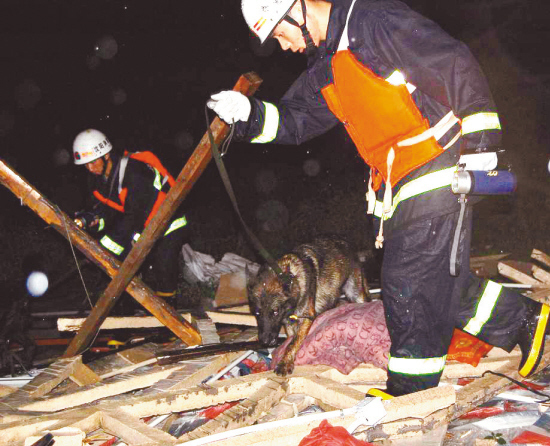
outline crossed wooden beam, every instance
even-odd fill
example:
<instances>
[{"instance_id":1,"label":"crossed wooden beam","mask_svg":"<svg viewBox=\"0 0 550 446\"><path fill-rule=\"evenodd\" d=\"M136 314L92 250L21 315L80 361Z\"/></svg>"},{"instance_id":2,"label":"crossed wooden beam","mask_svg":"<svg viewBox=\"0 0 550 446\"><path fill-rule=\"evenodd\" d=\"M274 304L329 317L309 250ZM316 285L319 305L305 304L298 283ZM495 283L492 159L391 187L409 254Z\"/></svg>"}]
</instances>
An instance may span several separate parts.
<instances>
[{"instance_id":1,"label":"crossed wooden beam","mask_svg":"<svg viewBox=\"0 0 550 446\"><path fill-rule=\"evenodd\" d=\"M64 357L71 357L80 353L92 342L101 325L121 294L125 290L184 342L188 345L197 345L201 343L201 337L197 330L163 300L157 297L153 291L138 278L134 277L156 241L164 232L173 214L189 192L212 158L210 141L207 131L179 175L174 186L170 190L160 208L135 244L122 264L118 262L100 247L95 240L76 226L72 220L56 206L48 200L5 162L0 159L0 182L13 192L26 205L69 240L91 260L103 269L111 276L112 280L100 297L91 312L66 350ZM255 93L262 81L257 74L250 72L241 76L233 89L249 96ZM215 143L219 144L228 136L230 126L216 117L210 127Z\"/></svg>"}]
</instances>

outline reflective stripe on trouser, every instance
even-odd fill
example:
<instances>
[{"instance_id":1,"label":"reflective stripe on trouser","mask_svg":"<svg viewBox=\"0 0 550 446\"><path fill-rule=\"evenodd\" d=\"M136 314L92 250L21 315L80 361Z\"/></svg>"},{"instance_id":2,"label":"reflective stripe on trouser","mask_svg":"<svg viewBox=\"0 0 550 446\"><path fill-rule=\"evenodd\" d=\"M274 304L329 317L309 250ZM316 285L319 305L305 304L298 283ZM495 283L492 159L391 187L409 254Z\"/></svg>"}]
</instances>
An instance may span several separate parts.
<instances>
[{"instance_id":1,"label":"reflective stripe on trouser","mask_svg":"<svg viewBox=\"0 0 550 446\"><path fill-rule=\"evenodd\" d=\"M104 235L100 240L100 244L113 253L118 256L124 251L124 247L123 247L110 238L108 235Z\"/></svg>"},{"instance_id":2,"label":"reflective stripe on trouser","mask_svg":"<svg viewBox=\"0 0 550 446\"><path fill-rule=\"evenodd\" d=\"M392 343L390 352L391 358L397 358L388 372L388 390L390 394L399 395L438 385L441 373L421 362L408 361L404 358L419 360L430 358L445 358L455 327L463 328L472 320L482 321L477 337L493 345L509 350L515 346L518 331L525 316L525 303L522 296L509 289L501 290L488 319L482 317L480 303L487 287L483 281L469 273L469 262L472 214L470 209L465 218L459 253L462 264L461 273L458 277L451 277L448 271L452 237L458 217L458 212L412 223L392 236L386 241L382 267L382 291L387 325ZM424 374L402 373L407 362L418 366L409 370Z\"/></svg>"},{"instance_id":3,"label":"reflective stripe on trouser","mask_svg":"<svg viewBox=\"0 0 550 446\"><path fill-rule=\"evenodd\" d=\"M392 372L408 375L429 375L441 373L445 365L446 355L440 357L430 358L401 358L390 355L388 363L388 370Z\"/></svg>"},{"instance_id":4,"label":"reflective stripe on trouser","mask_svg":"<svg viewBox=\"0 0 550 446\"><path fill-rule=\"evenodd\" d=\"M187 225L187 222L185 217L181 217L173 221L166 231L165 230L164 236L166 236L172 232L178 229ZM135 243L139 240L141 233L140 233L135 232L132 238Z\"/></svg>"},{"instance_id":5,"label":"reflective stripe on trouser","mask_svg":"<svg viewBox=\"0 0 550 446\"><path fill-rule=\"evenodd\" d=\"M501 291L502 291L502 285L492 281L487 281L485 288L478 302L475 314L468 322L463 329L466 332L474 336L478 335L491 316Z\"/></svg>"}]
</instances>

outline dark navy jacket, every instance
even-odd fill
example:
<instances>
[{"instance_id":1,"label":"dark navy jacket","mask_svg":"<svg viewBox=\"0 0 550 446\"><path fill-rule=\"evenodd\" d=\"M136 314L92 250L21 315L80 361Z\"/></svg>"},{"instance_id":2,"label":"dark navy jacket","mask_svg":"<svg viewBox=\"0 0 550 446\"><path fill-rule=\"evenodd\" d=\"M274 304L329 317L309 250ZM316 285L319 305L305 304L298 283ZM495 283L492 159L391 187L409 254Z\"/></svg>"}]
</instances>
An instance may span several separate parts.
<instances>
[{"instance_id":1,"label":"dark navy jacket","mask_svg":"<svg viewBox=\"0 0 550 446\"><path fill-rule=\"evenodd\" d=\"M496 113L496 108L481 68L465 44L453 38L432 21L415 12L398 0L356 0L348 26L349 48L358 60L382 78L386 78L396 70L404 74L407 81L416 87L412 97L425 118L434 125L451 110L460 119L482 112ZM320 90L331 82L330 56L335 53L344 28L351 0L333 0L326 42L322 42L315 58L308 61L308 68L294 83L276 106L279 113L279 125L273 143L299 144L326 132L339 122L328 108ZM396 229L414 221L458 211L457 197L446 187L401 202L392 218L383 224L386 238ZM460 155L460 149L495 148L500 144L500 129L475 131L466 135L434 160L414 171L393 187L394 197L404 183L427 173L455 165ZM251 115L247 123L239 122L236 126L236 136L242 140L251 140L263 131L266 106L261 100L253 98ZM443 147L460 129L456 124L439 142Z\"/></svg>"}]
</instances>

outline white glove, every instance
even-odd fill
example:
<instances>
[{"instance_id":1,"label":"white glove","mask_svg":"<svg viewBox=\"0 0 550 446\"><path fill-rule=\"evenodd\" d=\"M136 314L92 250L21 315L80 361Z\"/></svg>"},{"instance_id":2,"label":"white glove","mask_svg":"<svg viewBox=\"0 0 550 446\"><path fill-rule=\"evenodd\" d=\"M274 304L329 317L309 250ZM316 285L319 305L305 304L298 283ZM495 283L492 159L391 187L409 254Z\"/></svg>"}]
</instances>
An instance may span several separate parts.
<instances>
[{"instance_id":1,"label":"white glove","mask_svg":"<svg viewBox=\"0 0 550 446\"><path fill-rule=\"evenodd\" d=\"M224 121L229 124L239 121L247 121L251 111L251 104L248 98L244 95L242 93L230 90L226 90L211 96L210 100L207 101L207 106L215 112Z\"/></svg>"},{"instance_id":2,"label":"white glove","mask_svg":"<svg viewBox=\"0 0 550 446\"><path fill-rule=\"evenodd\" d=\"M495 169L497 167L498 161L497 152L483 152L479 153L460 155L459 164L465 164L465 170L478 171L487 171Z\"/></svg>"}]
</instances>

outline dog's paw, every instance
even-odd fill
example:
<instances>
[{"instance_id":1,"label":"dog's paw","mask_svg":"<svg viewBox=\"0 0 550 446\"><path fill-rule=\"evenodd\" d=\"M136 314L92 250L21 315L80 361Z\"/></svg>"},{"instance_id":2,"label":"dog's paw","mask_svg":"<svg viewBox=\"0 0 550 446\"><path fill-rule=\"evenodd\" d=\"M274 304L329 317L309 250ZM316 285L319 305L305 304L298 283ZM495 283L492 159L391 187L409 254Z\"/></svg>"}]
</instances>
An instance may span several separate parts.
<instances>
[{"instance_id":1,"label":"dog's paw","mask_svg":"<svg viewBox=\"0 0 550 446\"><path fill-rule=\"evenodd\" d=\"M285 376L291 374L294 368L294 366L293 362L287 362L283 360L278 363L275 369L275 373L280 376Z\"/></svg>"}]
</instances>

